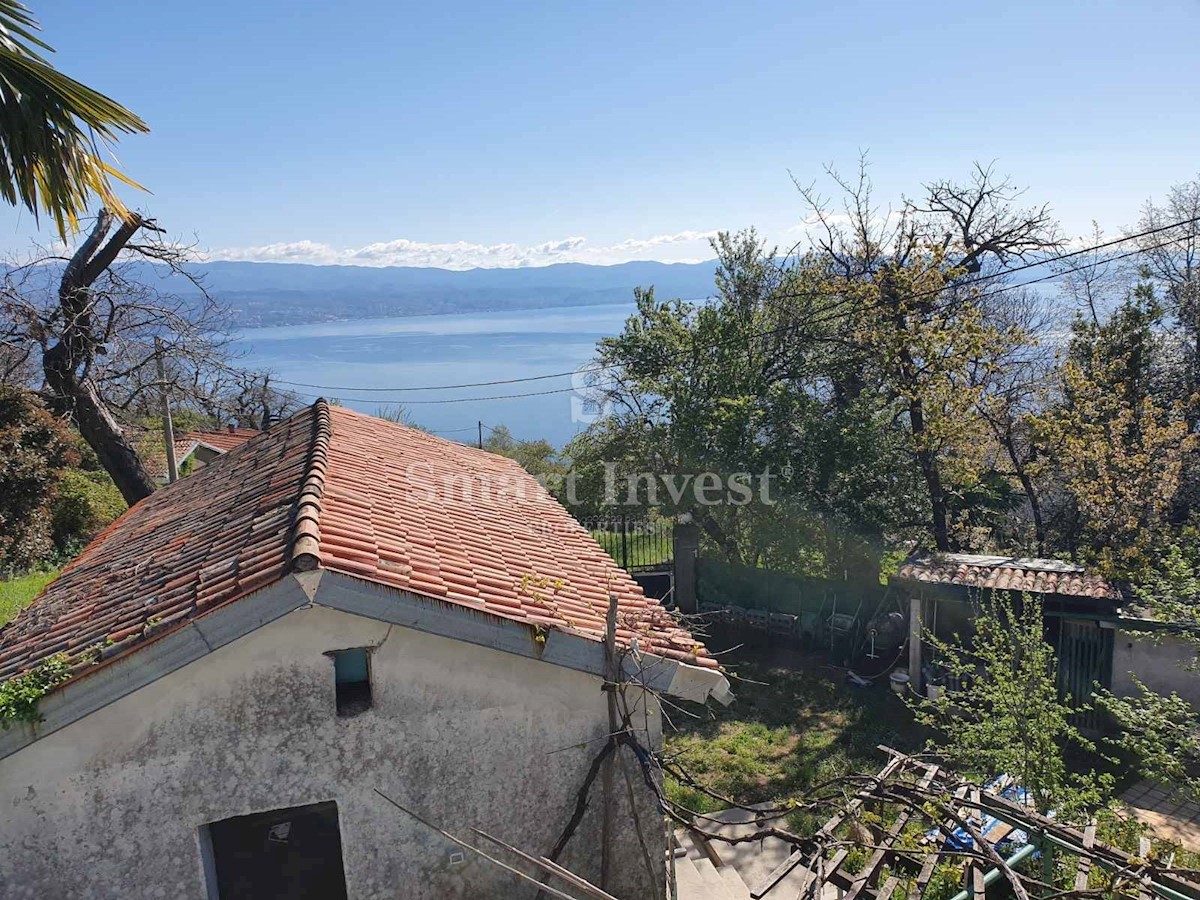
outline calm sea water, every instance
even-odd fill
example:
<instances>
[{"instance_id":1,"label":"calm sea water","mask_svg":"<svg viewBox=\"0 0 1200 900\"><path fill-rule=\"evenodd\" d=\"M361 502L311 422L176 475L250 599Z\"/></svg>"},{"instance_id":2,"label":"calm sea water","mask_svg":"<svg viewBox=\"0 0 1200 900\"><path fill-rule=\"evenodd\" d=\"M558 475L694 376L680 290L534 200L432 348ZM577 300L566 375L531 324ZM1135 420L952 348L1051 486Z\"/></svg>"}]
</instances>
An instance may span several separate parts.
<instances>
[{"instance_id":1,"label":"calm sea water","mask_svg":"<svg viewBox=\"0 0 1200 900\"><path fill-rule=\"evenodd\" d=\"M478 420L490 425L505 424L520 438L545 438L560 446L587 425L580 414L586 412L573 392L500 400L477 400L472 398L572 388L571 376L523 383L446 391L369 391L364 389L408 387L502 380L578 369L593 359L597 339L618 333L634 306L625 304L525 311L412 317L249 329L239 335L248 366L271 371L282 381L332 387L292 387L306 400L320 395L371 414L390 404L402 403L416 423L459 440L473 440Z\"/></svg>"}]
</instances>

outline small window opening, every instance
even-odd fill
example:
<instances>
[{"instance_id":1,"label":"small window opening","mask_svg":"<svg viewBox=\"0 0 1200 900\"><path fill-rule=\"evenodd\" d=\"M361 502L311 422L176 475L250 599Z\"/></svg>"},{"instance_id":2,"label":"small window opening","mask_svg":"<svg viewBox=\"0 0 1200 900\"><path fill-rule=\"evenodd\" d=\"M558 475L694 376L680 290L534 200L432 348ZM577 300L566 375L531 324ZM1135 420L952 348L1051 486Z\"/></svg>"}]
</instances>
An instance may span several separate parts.
<instances>
[{"instance_id":1,"label":"small window opening","mask_svg":"<svg viewBox=\"0 0 1200 900\"><path fill-rule=\"evenodd\" d=\"M337 715L341 717L355 716L371 708L372 700L370 677L369 655L366 649L360 648L337 651L333 653L335 676Z\"/></svg>"}]
</instances>

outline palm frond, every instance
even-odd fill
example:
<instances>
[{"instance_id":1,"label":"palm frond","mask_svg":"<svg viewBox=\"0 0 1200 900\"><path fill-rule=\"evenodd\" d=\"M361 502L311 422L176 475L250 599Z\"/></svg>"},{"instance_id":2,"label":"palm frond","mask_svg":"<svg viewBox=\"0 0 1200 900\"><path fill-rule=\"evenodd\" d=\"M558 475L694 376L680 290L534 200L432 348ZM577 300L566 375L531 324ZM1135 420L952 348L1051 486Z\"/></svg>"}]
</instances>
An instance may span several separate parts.
<instances>
[{"instance_id":1,"label":"palm frond","mask_svg":"<svg viewBox=\"0 0 1200 900\"><path fill-rule=\"evenodd\" d=\"M120 216L129 213L113 189L112 179L140 187L101 158L101 145L114 143L120 135L149 131L144 121L108 97L59 72L38 52L53 50L35 35L38 25L29 10L17 0L0 0L0 198L13 205L22 205L37 217L42 211L52 217L62 237L77 229L79 219L89 208L93 197Z\"/></svg>"}]
</instances>

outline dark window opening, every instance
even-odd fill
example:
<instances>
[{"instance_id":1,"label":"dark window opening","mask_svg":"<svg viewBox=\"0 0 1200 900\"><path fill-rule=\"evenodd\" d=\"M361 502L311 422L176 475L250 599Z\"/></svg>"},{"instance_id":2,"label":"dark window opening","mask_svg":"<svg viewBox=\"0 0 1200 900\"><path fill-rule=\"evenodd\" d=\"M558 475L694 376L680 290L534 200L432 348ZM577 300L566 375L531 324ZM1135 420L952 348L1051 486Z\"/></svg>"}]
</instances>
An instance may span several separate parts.
<instances>
[{"instance_id":1,"label":"dark window opening","mask_svg":"<svg viewBox=\"0 0 1200 900\"><path fill-rule=\"evenodd\" d=\"M345 717L357 715L371 708L372 702L370 675L369 655L367 650L362 648L337 651L333 653L335 675L337 716Z\"/></svg>"},{"instance_id":2,"label":"dark window opening","mask_svg":"<svg viewBox=\"0 0 1200 900\"><path fill-rule=\"evenodd\" d=\"M337 807L333 801L306 806L283 809L226 819L203 827L202 836L210 898L221 900L343 900L347 897Z\"/></svg>"}]
</instances>

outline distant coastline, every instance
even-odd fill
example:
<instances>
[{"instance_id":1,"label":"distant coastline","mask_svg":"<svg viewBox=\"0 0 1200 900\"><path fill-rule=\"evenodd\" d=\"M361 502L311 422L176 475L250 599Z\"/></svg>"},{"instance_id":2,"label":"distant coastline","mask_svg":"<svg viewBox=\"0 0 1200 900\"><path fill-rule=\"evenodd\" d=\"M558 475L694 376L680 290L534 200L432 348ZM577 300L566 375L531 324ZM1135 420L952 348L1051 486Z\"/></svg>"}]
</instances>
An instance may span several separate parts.
<instances>
[{"instance_id":1,"label":"distant coastline","mask_svg":"<svg viewBox=\"0 0 1200 900\"><path fill-rule=\"evenodd\" d=\"M433 316L449 316L481 313L532 312L546 310L629 305L633 299L633 292L606 298L565 299L557 297L533 298L513 304L463 303L454 307L426 308L404 300L392 304L373 298L364 309L353 303L328 307L311 307L293 310L275 305L278 300L267 293L250 298L234 298L219 292L215 294L234 311L234 328L247 331L262 328ZM347 312L348 307L358 311Z\"/></svg>"},{"instance_id":2,"label":"distant coastline","mask_svg":"<svg viewBox=\"0 0 1200 900\"><path fill-rule=\"evenodd\" d=\"M654 288L659 297L707 297L713 292L715 261L696 263L634 262L608 266L569 264L523 268L452 270L425 268L322 266L276 263L217 262L193 265L190 270L201 278L208 291L229 307L236 328L248 328L399 317L552 309L630 303L636 288ZM182 293L193 289L183 278L169 287Z\"/></svg>"}]
</instances>

